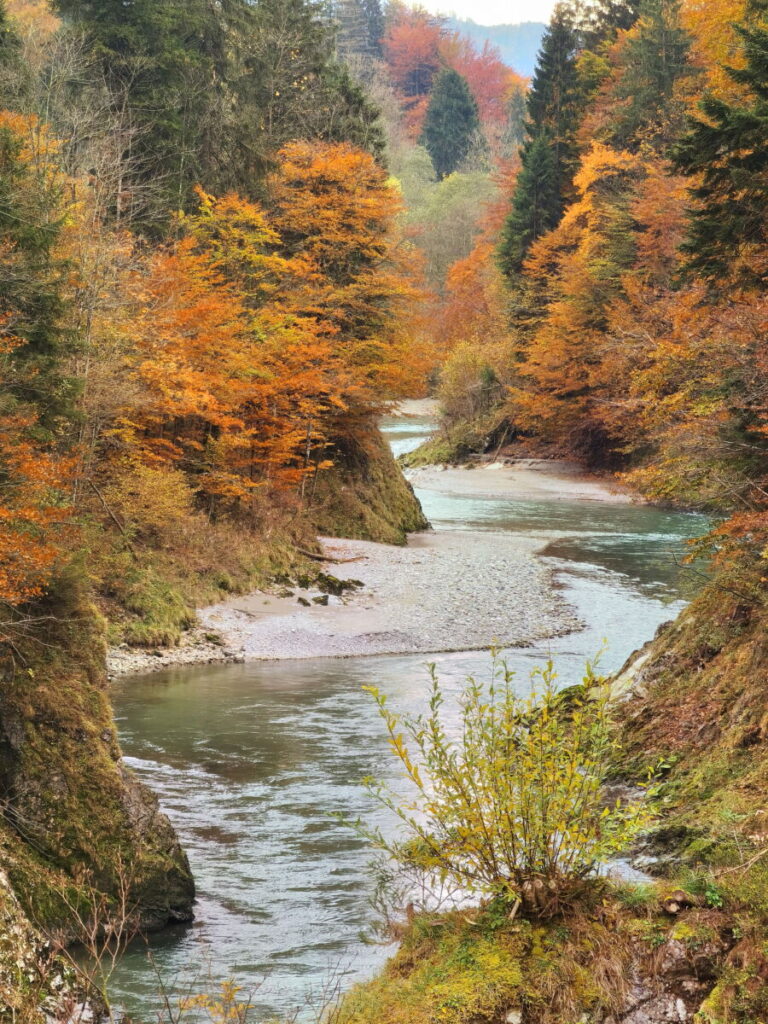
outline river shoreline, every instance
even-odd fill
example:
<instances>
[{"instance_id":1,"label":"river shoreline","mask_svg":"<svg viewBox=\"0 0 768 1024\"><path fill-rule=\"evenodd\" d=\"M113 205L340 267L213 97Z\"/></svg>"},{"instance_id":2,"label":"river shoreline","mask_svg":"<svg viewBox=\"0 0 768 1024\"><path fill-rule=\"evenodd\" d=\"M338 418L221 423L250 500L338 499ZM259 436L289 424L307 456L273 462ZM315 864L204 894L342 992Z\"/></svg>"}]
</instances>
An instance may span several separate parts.
<instances>
[{"instance_id":1,"label":"river shoreline","mask_svg":"<svg viewBox=\"0 0 768 1024\"><path fill-rule=\"evenodd\" d=\"M408 546L398 547L362 541L324 539L328 573L360 581L364 586L340 597L322 594L318 589L273 593L258 591L198 611L199 626L187 633L178 647L157 649L114 648L108 653L109 678L160 671L175 666L262 661L476 650L492 646L521 647L579 630L581 622L559 592L552 573L539 558L548 541L508 534L448 530L410 535ZM583 472L571 463L520 460L472 468L426 467L407 474L416 488L483 498L625 504L634 501L631 495Z\"/></svg>"}]
</instances>

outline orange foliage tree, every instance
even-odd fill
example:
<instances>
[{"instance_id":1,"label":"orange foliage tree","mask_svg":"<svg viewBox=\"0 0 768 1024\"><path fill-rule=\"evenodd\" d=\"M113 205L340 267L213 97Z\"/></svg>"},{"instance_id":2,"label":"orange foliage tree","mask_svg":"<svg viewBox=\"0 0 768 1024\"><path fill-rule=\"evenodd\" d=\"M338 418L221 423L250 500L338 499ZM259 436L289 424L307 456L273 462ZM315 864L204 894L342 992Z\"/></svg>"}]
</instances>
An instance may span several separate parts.
<instances>
[{"instance_id":1,"label":"orange foliage tree","mask_svg":"<svg viewBox=\"0 0 768 1024\"><path fill-rule=\"evenodd\" d=\"M66 548L64 528L70 517L66 497L67 472L70 468L65 449L71 388L60 366L64 347L62 290L64 270L57 249L60 222L67 212L62 200L63 180L52 161L56 146L35 118L2 111L0 121L0 466L0 602L15 607L41 595Z\"/></svg>"},{"instance_id":2,"label":"orange foliage tree","mask_svg":"<svg viewBox=\"0 0 768 1024\"><path fill-rule=\"evenodd\" d=\"M498 49L487 41L479 51L470 38L455 32L443 36L440 42L439 51L442 60L466 79L477 103L481 121L487 124L504 124L507 119L507 108L510 91L516 87L525 88L525 80L505 64Z\"/></svg>"},{"instance_id":3,"label":"orange foliage tree","mask_svg":"<svg viewBox=\"0 0 768 1024\"><path fill-rule=\"evenodd\" d=\"M692 50L694 59L706 74L707 86L718 98L730 101L742 94L742 90L727 73L726 68L744 67L743 49L733 24L744 22L748 7L746 0L724 0L716 5L704 0L683 0L680 10L681 22L692 37Z\"/></svg>"},{"instance_id":4,"label":"orange foliage tree","mask_svg":"<svg viewBox=\"0 0 768 1024\"><path fill-rule=\"evenodd\" d=\"M632 198L647 169L637 157L596 143L585 157L575 179L577 197L558 227L535 243L524 269L526 276L540 283L547 297L546 310L528 346L520 371L522 382L512 393L514 422L546 439L563 445L576 454L591 458L609 452L613 441L607 434L602 407L608 399L601 392L601 381L614 379L604 355L608 309L621 294L622 275L632 266L636 255L632 226Z\"/></svg>"},{"instance_id":5,"label":"orange foliage tree","mask_svg":"<svg viewBox=\"0 0 768 1024\"><path fill-rule=\"evenodd\" d=\"M527 81L505 64L498 49L487 41L480 50L472 40L458 32L448 33L442 26L441 21L420 7L410 7L400 2L391 4L388 15L389 27L383 42L384 59L396 90L403 104L407 131L415 139L422 129L434 78L440 67L450 67L465 78L476 101L485 133L491 143L498 142L507 124L512 94L526 92Z\"/></svg>"},{"instance_id":6,"label":"orange foliage tree","mask_svg":"<svg viewBox=\"0 0 768 1024\"><path fill-rule=\"evenodd\" d=\"M433 358L419 311L423 296L419 286L420 268L416 250L403 240L398 224L401 208L401 196L371 156L348 145L298 142L287 146L280 153L280 169L272 181L273 224L282 240L282 252L289 260L300 261L305 270L286 294L287 307L315 318L319 328L348 373L343 392L345 416L378 414L394 399L421 394Z\"/></svg>"},{"instance_id":7,"label":"orange foliage tree","mask_svg":"<svg viewBox=\"0 0 768 1024\"><path fill-rule=\"evenodd\" d=\"M233 195L218 200L201 192L199 213L181 219L184 238L152 261L148 275L136 284L142 322L140 357L134 372L140 384L140 398L122 417L111 433L120 456L182 469L209 509L249 508L259 489L285 490L296 486L309 468L307 450L322 441L322 416L338 398L338 361L311 317L301 317L281 304L279 292L301 269L275 254L279 239L258 207Z\"/></svg>"},{"instance_id":8,"label":"orange foliage tree","mask_svg":"<svg viewBox=\"0 0 768 1024\"><path fill-rule=\"evenodd\" d=\"M408 278L411 268L396 227L400 200L371 156L346 145L294 143L280 153L280 168L272 182L273 214L233 194L218 198L199 192L199 211L179 219L180 240L151 258L132 283L140 343L130 376L135 386L130 400L108 432L112 462L119 468L127 462L183 471L201 506L212 512L258 510L263 493L302 491L305 477L330 465L331 443L363 419L370 421L394 399L419 390L430 359L411 309L420 294Z\"/></svg>"},{"instance_id":9,"label":"orange foliage tree","mask_svg":"<svg viewBox=\"0 0 768 1024\"><path fill-rule=\"evenodd\" d=\"M382 43L385 61L394 84L403 101L407 126L411 134L416 137L421 130L434 77L440 66L440 47L442 32L440 21L421 7L409 7L402 3L392 3L388 12L389 27Z\"/></svg>"},{"instance_id":10,"label":"orange foliage tree","mask_svg":"<svg viewBox=\"0 0 768 1024\"><path fill-rule=\"evenodd\" d=\"M41 596L65 553L70 521L70 509L66 500L66 485L70 463L45 448L36 435L38 423L34 411L21 409L4 391L0 413L0 463L3 481L0 487L0 603L16 607ZM25 343L8 332L9 318L3 316L0 320L0 365L2 369L0 380L3 390L16 376L14 353Z\"/></svg>"}]
</instances>

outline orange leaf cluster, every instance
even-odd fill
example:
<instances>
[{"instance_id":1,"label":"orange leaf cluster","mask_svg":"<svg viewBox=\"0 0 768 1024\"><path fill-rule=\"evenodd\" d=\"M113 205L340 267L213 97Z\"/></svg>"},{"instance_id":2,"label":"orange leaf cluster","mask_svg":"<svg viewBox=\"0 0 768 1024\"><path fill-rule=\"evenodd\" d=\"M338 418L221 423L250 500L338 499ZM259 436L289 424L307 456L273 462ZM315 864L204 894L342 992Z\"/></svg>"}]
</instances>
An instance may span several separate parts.
<instances>
[{"instance_id":1,"label":"orange leaf cluster","mask_svg":"<svg viewBox=\"0 0 768 1024\"><path fill-rule=\"evenodd\" d=\"M410 311L419 294L407 277L396 227L400 201L371 157L347 145L295 144L284 149L272 187L275 208L271 214L233 194L218 199L201 192L199 212L181 219L182 238L175 246L156 255L134 281L140 353L132 370L139 398L123 411L110 432L121 458L133 451L141 460L181 468L210 509L247 508L257 489L289 490L328 464L329 445L355 420L372 418L392 400L415 388L429 364Z\"/></svg>"},{"instance_id":2,"label":"orange leaf cluster","mask_svg":"<svg viewBox=\"0 0 768 1024\"><path fill-rule=\"evenodd\" d=\"M446 32L439 20L420 7L409 7L402 3L392 3L388 12L389 28L383 42L385 61L394 85L402 101L407 131L412 138L418 138L423 125L434 77L440 68L447 66L465 77L478 106L481 121L489 134L494 137L506 123L509 98L514 91L525 91L526 80L504 64L499 49L487 42L479 50L473 41L457 32Z\"/></svg>"}]
</instances>

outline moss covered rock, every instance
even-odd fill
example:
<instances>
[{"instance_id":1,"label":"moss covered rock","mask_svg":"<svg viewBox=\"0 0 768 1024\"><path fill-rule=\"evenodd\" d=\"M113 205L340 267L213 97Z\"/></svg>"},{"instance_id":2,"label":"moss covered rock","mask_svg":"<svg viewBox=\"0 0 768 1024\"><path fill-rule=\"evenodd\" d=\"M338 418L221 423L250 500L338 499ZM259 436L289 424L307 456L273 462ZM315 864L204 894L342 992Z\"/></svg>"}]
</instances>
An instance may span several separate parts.
<instances>
[{"instance_id":1,"label":"moss covered rock","mask_svg":"<svg viewBox=\"0 0 768 1024\"><path fill-rule=\"evenodd\" d=\"M332 469L320 473L310 488L311 517L319 532L325 535L395 544L404 544L408 533L427 529L429 525L411 486L404 477L380 431L372 426L359 435L354 442L348 439L337 443L333 457L335 464Z\"/></svg>"},{"instance_id":2,"label":"moss covered rock","mask_svg":"<svg viewBox=\"0 0 768 1024\"><path fill-rule=\"evenodd\" d=\"M592 906L576 908L561 918L544 922L505 918L489 907L484 910L417 917L406 930L400 949L379 977L352 990L335 1013L338 1024L566 1024L683 1024L693 1021L727 969L727 956L734 942L729 915L720 912L692 910L673 922L655 900L651 906L630 908L604 888Z\"/></svg>"},{"instance_id":3,"label":"moss covered rock","mask_svg":"<svg viewBox=\"0 0 768 1024\"><path fill-rule=\"evenodd\" d=\"M11 887L6 873L0 870L0 1022L11 1024L48 1024L52 1021L98 1021L105 1015L105 1007L99 994L90 990L69 964L29 922Z\"/></svg>"},{"instance_id":4,"label":"moss covered rock","mask_svg":"<svg viewBox=\"0 0 768 1024\"><path fill-rule=\"evenodd\" d=\"M159 811L156 799L123 764L106 689L104 624L87 598L85 586L71 577L36 611L41 621L32 632L21 632L0 661L0 862L31 920L48 934L77 938L72 922L72 907L98 893L111 901L127 885L131 907L143 929L159 928L168 922L191 919L194 885L187 861L168 819Z\"/></svg>"}]
</instances>

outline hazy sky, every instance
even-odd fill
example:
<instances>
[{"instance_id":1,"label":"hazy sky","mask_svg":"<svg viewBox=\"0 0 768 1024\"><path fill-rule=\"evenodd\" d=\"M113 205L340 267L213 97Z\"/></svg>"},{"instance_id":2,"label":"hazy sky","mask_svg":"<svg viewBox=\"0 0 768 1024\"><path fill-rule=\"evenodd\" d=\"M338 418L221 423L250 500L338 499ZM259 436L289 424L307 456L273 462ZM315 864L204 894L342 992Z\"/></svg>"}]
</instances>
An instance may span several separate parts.
<instances>
[{"instance_id":1,"label":"hazy sky","mask_svg":"<svg viewBox=\"0 0 768 1024\"><path fill-rule=\"evenodd\" d=\"M556 0L421 0L423 6L434 13L455 14L459 17L470 18L480 24L487 25L517 23L525 21L538 21L547 22L552 12Z\"/></svg>"}]
</instances>

